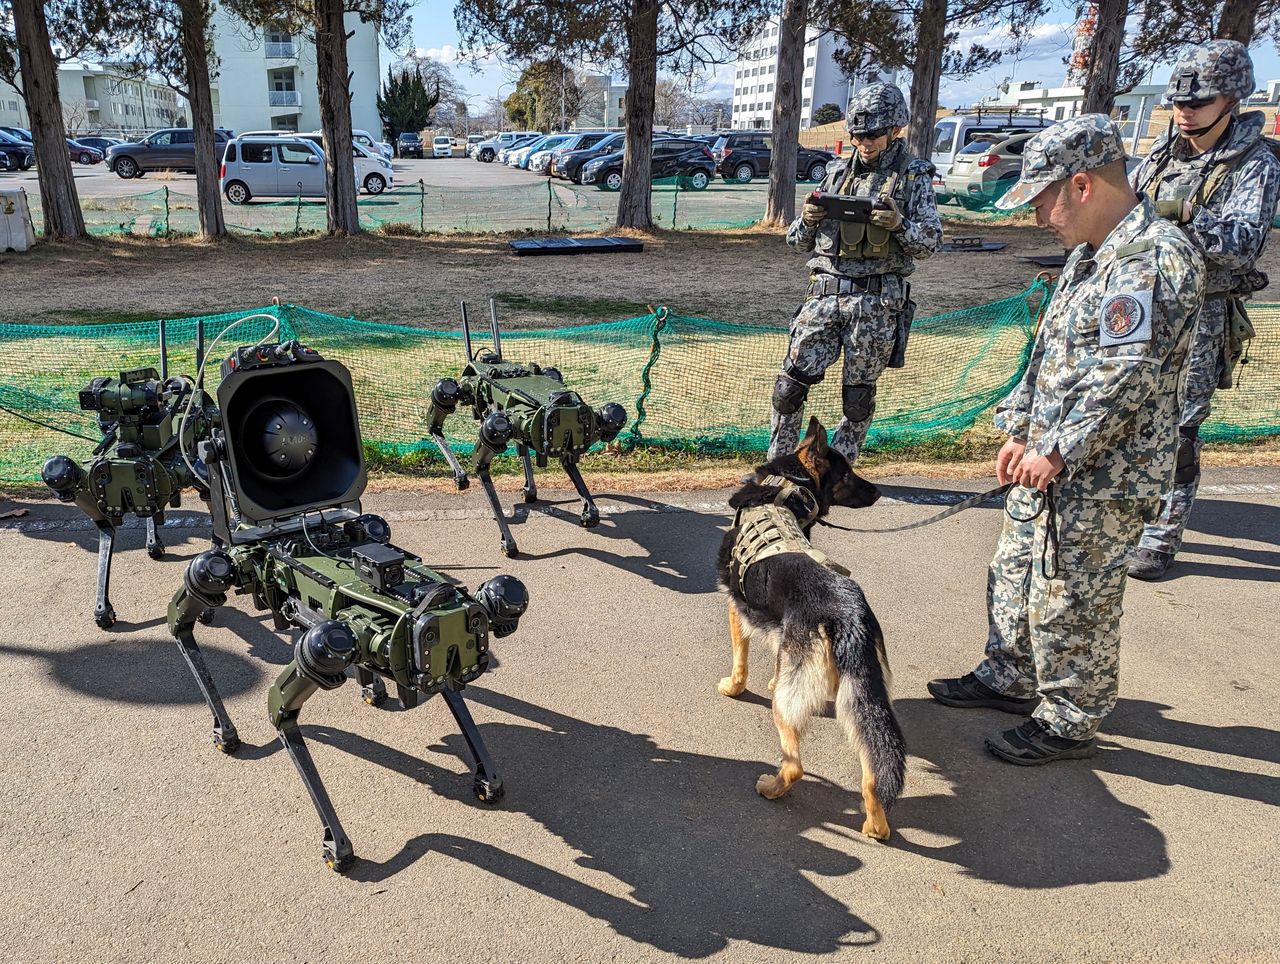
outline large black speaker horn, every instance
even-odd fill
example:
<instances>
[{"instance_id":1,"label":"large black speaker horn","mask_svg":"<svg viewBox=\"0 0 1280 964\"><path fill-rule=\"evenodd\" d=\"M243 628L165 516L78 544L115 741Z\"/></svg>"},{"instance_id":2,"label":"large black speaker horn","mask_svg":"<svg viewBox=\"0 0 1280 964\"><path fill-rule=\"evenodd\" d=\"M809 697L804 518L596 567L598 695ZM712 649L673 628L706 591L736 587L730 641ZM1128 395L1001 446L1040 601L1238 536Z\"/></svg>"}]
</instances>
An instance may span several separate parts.
<instances>
[{"instance_id":1,"label":"large black speaker horn","mask_svg":"<svg viewBox=\"0 0 1280 964\"><path fill-rule=\"evenodd\" d=\"M236 372L223 379L217 394L228 452L228 461L242 521L251 525L263 525L282 517L358 501L367 483L354 390L348 369L334 360L322 361Z\"/></svg>"}]
</instances>

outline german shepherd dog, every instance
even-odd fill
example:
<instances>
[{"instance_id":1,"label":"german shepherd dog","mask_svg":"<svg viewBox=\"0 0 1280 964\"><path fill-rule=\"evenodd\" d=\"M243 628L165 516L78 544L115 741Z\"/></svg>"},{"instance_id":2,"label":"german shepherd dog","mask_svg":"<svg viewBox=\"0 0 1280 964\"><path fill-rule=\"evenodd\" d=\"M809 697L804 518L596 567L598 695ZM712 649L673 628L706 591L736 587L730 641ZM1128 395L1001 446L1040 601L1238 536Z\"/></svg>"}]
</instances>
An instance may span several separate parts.
<instances>
[{"instance_id":1,"label":"german shepherd dog","mask_svg":"<svg viewBox=\"0 0 1280 964\"><path fill-rule=\"evenodd\" d=\"M902 790L905 776L904 737L893 712L888 687L890 675L881 629L858 584L816 550L806 548L811 527L834 506L865 507L879 499L879 489L851 471L843 455L828 447L826 431L814 417L797 451L759 466L729 501L737 515L720 548L718 563L720 584L729 594L729 625L733 659L731 675L719 682L719 693L732 698L743 692L747 681L749 641L758 635L771 641L776 654L772 709L784 756L778 774L760 776L755 789L768 800L782 797L803 774L799 745L808 722L834 695L837 717L859 755L863 772L861 788L866 817L861 833L881 841L891 836L886 813ZM761 538L753 527L770 505L782 509L768 518L781 520L794 536L782 546L773 538L773 551L744 557L743 544L768 545L777 525Z\"/></svg>"}]
</instances>

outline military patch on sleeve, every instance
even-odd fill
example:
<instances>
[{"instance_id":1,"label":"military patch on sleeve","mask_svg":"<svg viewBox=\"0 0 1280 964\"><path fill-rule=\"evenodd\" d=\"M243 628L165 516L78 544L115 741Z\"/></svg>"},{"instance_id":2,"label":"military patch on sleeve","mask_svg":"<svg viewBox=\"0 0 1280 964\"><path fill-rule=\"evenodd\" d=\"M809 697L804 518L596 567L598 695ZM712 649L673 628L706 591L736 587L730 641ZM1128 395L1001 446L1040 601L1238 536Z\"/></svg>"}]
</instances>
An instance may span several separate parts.
<instances>
[{"instance_id":1,"label":"military patch on sleeve","mask_svg":"<svg viewBox=\"0 0 1280 964\"><path fill-rule=\"evenodd\" d=\"M1103 303L1101 311L1099 345L1103 347L1149 342L1152 336L1151 321L1152 292L1148 289L1109 296Z\"/></svg>"}]
</instances>

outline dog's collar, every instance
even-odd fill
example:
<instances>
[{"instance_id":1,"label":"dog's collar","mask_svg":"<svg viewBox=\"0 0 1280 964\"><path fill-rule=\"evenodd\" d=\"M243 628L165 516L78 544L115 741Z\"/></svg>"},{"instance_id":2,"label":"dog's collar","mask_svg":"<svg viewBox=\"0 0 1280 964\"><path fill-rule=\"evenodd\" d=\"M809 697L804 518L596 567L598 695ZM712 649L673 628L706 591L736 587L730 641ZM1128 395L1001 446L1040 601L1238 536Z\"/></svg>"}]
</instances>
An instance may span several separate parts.
<instances>
[{"instance_id":1,"label":"dog's collar","mask_svg":"<svg viewBox=\"0 0 1280 964\"><path fill-rule=\"evenodd\" d=\"M774 498L773 504L791 511L802 530L808 528L818 517L821 511L817 497L809 488L788 477L777 474L770 474L758 482L763 486L777 486L780 490ZM795 503L799 503L799 512Z\"/></svg>"}]
</instances>

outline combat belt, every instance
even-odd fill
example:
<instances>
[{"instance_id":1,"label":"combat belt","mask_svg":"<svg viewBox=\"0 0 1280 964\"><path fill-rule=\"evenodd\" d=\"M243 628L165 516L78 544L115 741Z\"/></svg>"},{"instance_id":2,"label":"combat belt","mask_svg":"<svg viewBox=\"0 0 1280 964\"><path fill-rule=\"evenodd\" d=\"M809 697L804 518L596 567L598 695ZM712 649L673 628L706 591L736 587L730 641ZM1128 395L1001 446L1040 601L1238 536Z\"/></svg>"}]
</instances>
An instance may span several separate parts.
<instances>
[{"instance_id":1,"label":"combat belt","mask_svg":"<svg viewBox=\"0 0 1280 964\"><path fill-rule=\"evenodd\" d=\"M771 503L740 508L735 515L734 525L739 531L734 543L730 564L731 576L743 587L749 568L763 560L786 553L800 553L808 556L820 565L846 576L851 573L812 545L804 533L804 528L816 520L820 510L816 496L808 489L784 477L771 474L760 481L760 485L781 487ZM787 504L802 503L803 519Z\"/></svg>"}]
</instances>

